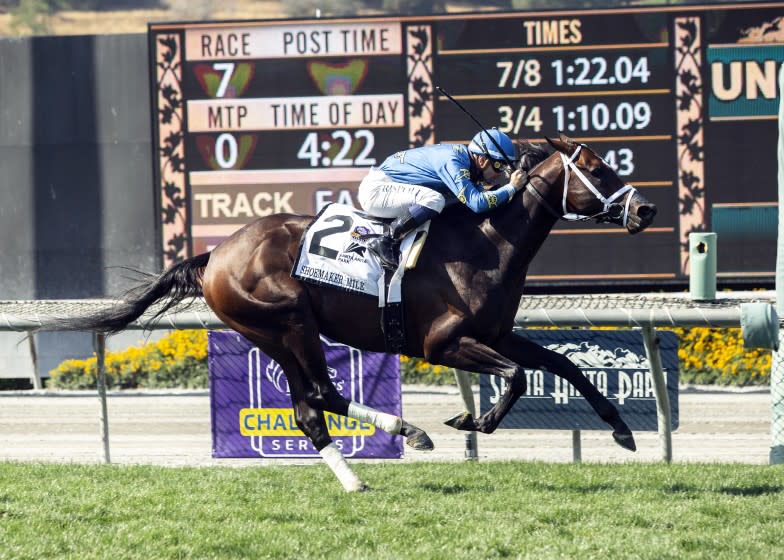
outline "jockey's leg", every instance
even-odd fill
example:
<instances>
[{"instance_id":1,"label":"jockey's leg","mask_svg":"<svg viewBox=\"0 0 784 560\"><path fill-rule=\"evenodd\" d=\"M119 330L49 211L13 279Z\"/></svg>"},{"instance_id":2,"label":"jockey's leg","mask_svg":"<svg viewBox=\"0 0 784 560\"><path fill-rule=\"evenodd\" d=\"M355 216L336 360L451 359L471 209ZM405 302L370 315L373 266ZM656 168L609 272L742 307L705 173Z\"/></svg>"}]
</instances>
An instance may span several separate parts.
<instances>
[{"instance_id":1,"label":"jockey's leg","mask_svg":"<svg viewBox=\"0 0 784 560\"><path fill-rule=\"evenodd\" d=\"M400 241L410 232L440 213L444 209L445 201L443 194L427 187L395 182L381 172L376 171L369 174L359 187L359 201L365 211L372 215L383 217L395 217L388 234L372 240L367 245L368 249L377 255L383 266L394 269L397 265Z\"/></svg>"}]
</instances>

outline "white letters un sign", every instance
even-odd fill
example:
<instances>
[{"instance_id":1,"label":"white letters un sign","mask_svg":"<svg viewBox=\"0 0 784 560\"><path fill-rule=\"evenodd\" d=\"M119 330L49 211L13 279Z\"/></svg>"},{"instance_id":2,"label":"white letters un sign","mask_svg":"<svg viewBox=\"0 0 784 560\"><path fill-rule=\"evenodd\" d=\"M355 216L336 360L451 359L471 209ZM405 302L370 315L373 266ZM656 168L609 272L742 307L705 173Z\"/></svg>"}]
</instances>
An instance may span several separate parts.
<instances>
[{"instance_id":1,"label":"white letters un sign","mask_svg":"<svg viewBox=\"0 0 784 560\"><path fill-rule=\"evenodd\" d=\"M632 430L643 431L658 431L658 424L654 385L641 334L637 331L547 330L525 330L518 333L538 344L568 357L603 395L615 405ZM598 416L578 391L566 381L549 372L538 370L525 370L527 390L502 422L499 428L604 430L608 427ZM672 430L676 429L679 422L677 336L670 331L659 331L660 351L672 415ZM497 402L506 389L506 383L502 378L482 375L480 379L480 408L482 415Z\"/></svg>"}]
</instances>

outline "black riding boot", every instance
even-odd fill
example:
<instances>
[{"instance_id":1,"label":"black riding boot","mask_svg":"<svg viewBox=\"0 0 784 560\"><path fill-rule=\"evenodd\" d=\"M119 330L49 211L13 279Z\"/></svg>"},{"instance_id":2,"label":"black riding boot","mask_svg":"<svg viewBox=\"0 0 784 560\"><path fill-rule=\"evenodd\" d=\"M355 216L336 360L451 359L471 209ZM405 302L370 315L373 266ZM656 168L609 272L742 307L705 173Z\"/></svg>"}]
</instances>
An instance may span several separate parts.
<instances>
[{"instance_id":1,"label":"black riding boot","mask_svg":"<svg viewBox=\"0 0 784 560\"><path fill-rule=\"evenodd\" d=\"M397 269L400 249L400 242L406 234L420 225L420 221L415 218L408 210L406 212L394 220L390 225L390 230L388 235L383 235L373 239L367 243L367 247L370 251L377 255L382 266L393 270Z\"/></svg>"}]
</instances>

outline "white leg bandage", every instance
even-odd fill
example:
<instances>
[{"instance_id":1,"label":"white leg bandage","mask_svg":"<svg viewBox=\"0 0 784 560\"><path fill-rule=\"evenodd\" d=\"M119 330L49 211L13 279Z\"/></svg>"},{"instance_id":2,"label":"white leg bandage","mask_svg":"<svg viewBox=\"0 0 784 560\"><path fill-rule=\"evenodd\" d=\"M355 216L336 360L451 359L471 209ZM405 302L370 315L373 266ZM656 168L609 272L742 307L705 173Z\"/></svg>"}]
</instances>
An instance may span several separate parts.
<instances>
[{"instance_id":1,"label":"white leg bandage","mask_svg":"<svg viewBox=\"0 0 784 560\"><path fill-rule=\"evenodd\" d=\"M363 422L367 422L388 433L394 435L399 434L402 426L402 418L379 411L357 402L351 401L348 408L347 416Z\"/></svg>"},{"instance_id":2,"label":"white leg bandage","mask_svg":"<svg viewBox=\"0 0 784 560\"><path fill-rule=\"evenodd\" d=\"M326 463L335 474L347 492L352 492L364 490L366 488L365 484L361 481L348 464L339 448L333 442L328 445L319 452Z\"/></svg>"}]
</instances>

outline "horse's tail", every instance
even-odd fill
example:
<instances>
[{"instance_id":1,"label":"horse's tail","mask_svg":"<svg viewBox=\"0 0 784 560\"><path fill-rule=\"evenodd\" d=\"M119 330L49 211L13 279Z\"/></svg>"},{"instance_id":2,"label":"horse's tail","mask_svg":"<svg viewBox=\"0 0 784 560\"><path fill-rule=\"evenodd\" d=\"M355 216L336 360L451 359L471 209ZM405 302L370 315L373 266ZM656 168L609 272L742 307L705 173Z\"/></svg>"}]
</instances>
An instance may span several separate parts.
<instances>
[{"instance_id":1,"label":"horse's tail","mask_svg":"<svg viewBox=\"0 0 784 560\"><path fill-rule=\"evenodd\" d=\"M164 303L156 309L151 319L156 319L185 300L197 298L202 295L201 282L204 270L210 258L210 253L206 252L178 263L158 275L142 273L146 280L126 293L122 300L104 310L80 317L54 319L50 321L44 321L36 331L49 330L92 331L110 334L119 332L136 320L149 308L158 301L166 299Z\"/></svg>"}]
</instances>

